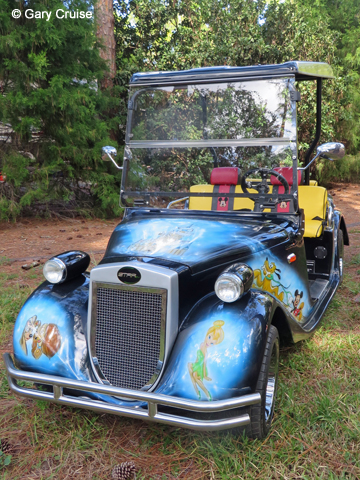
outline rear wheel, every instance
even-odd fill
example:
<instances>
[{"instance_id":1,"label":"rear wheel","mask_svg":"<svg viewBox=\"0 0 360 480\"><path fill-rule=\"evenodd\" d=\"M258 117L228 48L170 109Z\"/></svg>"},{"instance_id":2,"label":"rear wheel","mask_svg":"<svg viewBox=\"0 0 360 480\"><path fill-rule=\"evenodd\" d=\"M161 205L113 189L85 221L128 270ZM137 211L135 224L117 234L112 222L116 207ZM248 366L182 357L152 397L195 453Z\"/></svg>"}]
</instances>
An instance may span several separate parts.
<instances>
[{"instance_id":1,"label":"rear wheel","mask_svg":"<svg viewBox=\"0 0 360 480\"><path fill-rule=\"evenodd\" d=\"M249 411L250 419L250 424L246 427L246 432L249 437L260 439L266 437L270 429L273 418L278 381L279 357L279 336L276 327L271 325L269 329L264 355L256 388L256 392L261 393L261 403L250 407Z\"/></svg>"}]
</instances>

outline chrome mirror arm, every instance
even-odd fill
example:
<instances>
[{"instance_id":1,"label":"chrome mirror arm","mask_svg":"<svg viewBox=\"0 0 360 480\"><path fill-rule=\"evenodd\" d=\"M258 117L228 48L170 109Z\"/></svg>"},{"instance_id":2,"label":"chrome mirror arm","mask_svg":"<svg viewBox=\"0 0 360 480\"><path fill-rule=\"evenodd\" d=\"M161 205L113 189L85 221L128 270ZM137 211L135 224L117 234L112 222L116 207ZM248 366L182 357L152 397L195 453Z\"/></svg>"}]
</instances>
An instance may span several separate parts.
<instances>
[{"instance_id":1,"label":"chrome mirror arm","mask_svg":"<svg viewBox=\"0 0 360 480\"><path fill-rule=\"evenodd\" d=\"M114 159L112 158L110 154L106 152L107 155L113 163L117 169L122 170L123 170L123 167L118 166Z\"/></svg>"},{"instance_id":2,"label":"chrome mirror arm","mask_svg":"<svg viewBox=\"0 0 360 480\"><path fill-rule=\"evenodd\" d=\"M102 148L102 159L103 161L107 161L107 157L110 159L117 169L122 170L123 168L124 167L119 167L111 155L117 155L117 151L116 148L110 146L106 146Z\"/></svg>"},{"instance_id":3,"label":"chrome mirror arm","mask_svg":"<svg viewBox=\"0 0 360 480\"><path fill-rule=\"evenodd\" d=\"M320 156L320 153L317 153L317 154L306 166L301 168L297 168L298 171L304 171L308 168L309 168L312 163Z\"/></svg>"},{"instance_id":4,"label":"chrome mirror arm","mask_svg":"<svg viewBox=\"0 0 360 480\"><path fill-rule=\"evenodd\" d=\"M318 157L326 159L330 161L338 160L344 157L345 153L345 148L343 144L339 142L330 142L318 146L316 156L304 167L296 169L299 171L303 171L307 169Z\"/></svg>"}]
</instances>

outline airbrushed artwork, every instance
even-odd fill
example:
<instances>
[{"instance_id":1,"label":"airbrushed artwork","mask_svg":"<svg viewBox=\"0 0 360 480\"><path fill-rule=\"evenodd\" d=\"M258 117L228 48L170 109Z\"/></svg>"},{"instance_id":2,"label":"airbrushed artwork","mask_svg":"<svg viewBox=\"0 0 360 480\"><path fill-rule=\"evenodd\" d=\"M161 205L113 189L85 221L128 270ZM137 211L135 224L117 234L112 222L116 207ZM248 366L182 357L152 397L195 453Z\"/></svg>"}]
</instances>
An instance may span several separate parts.
<instances>
[{"instance_id":1,"label":"airbrushed artwork","mask_svg":"<svg viewBox=\"0 0 360 480\"><path fill-rule=\"evenodd\" d=\"M293 286L287 271L282 277L282 271L274 261L269 261L267 256L261 268L254 269L254 279L253 288L259 288L272 294L281 302L286 305L286 307L299 323L303 320L305 303L300 301L304 295L304 291L296 289L292 296ZM300 282L299 277L296 277L296 286L298 286ZM282 280L283 277L288 285L283 285Z\"/></svg>"},{"instance_id":2,"label":"airbrushed artwork","mask_svg":"<svg viewBox=\"0 0 360 480\"><path fill-rule=\"evenodd\" d=\"M170 218L164 219L160 217L152 219L140 219L136 221L125 221L116 228L109 242L106 256L119 255L136 255L156 257L166 257L175 261L184 261L188 264L193 264L202 259L207 255L214 255L224 248L224 241L228 248L245 246L249 254L263 249L267 247L256 238L260 232L265 234L268 230L268 225L242 225L237 222L205 220L196 218L192 219ZM274 235L277 231L272 228ZM279 228L279 233L283 234Z\"/></svg>"},{"instance_id":3,"label":"airbrushed artwork","mask_svg":"<svg viewBox=\"0 0 360 480\"><path fill-rule=\"evenodd\" d=\"M275 263L270 263L267 257L261 269L254 269L254 286L257 286L267 291L272 294L282 302L284 301L284 296L288 294L287 288L279 280L281 280L281 270L277 268ZM275 274L278 279L276 281Z\"/></svg>"},{"instance_id":4,"label":"airbrushed artwork","mask_svg":"<svg viewBox=\"0 0 360 480\"><path fill-rule=\"evenodd\" d=\"M212 401L212 396L208 389L204 386L203 380L210 382L212 379L208 376L208 372L206 364L208 352L207 351L209 347L221 343L224 339L224 332L222 328L225 322L221 320L218 320L213 323L213 326L208 329L203 343L201 343L200 347L197 351L197 357L195 363L188 363L189 374L195 390L200 401L201 395L199 388L204 392L208 400Z\"/></svg>"},{"instance_id":5,"label":"airbrushed artwork","mask_svg":"<svg viewBox=\"0 0 360 480\"><path fill-rule=\"evenodd\" d=\"M56 324L45 324L41 325L41 321L37 320L37 316L33 315L27 322L23 331L23 333L20 339L20 344L25 354L28 355L27 346L27 341L32 340L31 353L35 359L39 359L42 354L51 359L58 351L60 349L61 341L60 333Z\"/></svg>"},{"instance_id":6,"label":"airbrushed artwork","mask_svg":"<svg viewBox=\"0 0 360 480\"><path fill-rule=\"evenodd\" d=\"M291 311L291 313L299 320L297 321L301 321L303 315L302 311L304 307L304 302L299 303L303 296L303 291L300 291L300 293L297 289L294 294L294 297L291 302L293 307Z\"/></svg>"}]
</instances>

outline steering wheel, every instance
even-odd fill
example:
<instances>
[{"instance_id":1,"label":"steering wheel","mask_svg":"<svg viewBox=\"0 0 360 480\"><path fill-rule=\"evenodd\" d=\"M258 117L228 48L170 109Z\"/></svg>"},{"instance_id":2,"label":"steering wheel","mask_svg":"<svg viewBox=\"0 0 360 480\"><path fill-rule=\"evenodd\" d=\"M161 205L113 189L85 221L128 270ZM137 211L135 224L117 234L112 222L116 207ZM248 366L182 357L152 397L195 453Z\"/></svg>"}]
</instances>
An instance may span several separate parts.
<instances>
[{"instance_id":1,"label":"steering wheel","mask_svg":"<svg viewBox=\"0 0 360 480\"><path fill-rule=\"evenodd\" d=\"M268 175L273 175L278 178L278 179L284 188L284 194L289 194L289 185L286 179L278 172L274 170L266 168L261 168L259 169L252 169L247 171L243 176L241 182L241 186L243 193L247 193L250 199L254 201L254 212L261 212L260 204L261 200L261 195L268 194L270 189L266 179L270 176ZM255 182L247 181L247 179L252 174L261 175L261 182ZM260 197L256 196L251 196L251 194L247 188L256 190L260 195ZM274 202L274 206L275 205L280 202Z\"/></svg>"}]
</instances>

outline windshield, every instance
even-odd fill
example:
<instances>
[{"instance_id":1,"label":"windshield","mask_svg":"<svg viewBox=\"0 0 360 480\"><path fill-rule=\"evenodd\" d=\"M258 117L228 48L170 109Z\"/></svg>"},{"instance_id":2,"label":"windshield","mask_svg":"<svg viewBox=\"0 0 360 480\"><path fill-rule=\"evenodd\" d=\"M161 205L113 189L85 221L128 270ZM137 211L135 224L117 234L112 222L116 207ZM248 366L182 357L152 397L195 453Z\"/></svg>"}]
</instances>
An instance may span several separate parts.
<instances>
[{"instance_id":1,"label":"windshield","mask_svg":"<svg viewBox=\"0 0 360 480\"><path fill-rule=\"evenodd\" d=\"M139 193L138 204L143 204L145 191L150 194L150 206L165 206L171 200L188 194L194 186L211 185L211 173L214 168L225 167L239 167L239 185L242 175L252 169L292 166L296 155L296 113L295 102L291 100L291 92L294 88L294 78L275 78L269 79L195 85L134 89L130 96L125 158L126 164L122 186L130 205L130 198L136 199L135 191ZM245 194L239 188L233 195ZM248 178L256 178L256 173Z\"/></svg>"}]
</instances>

